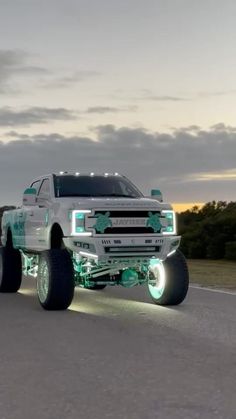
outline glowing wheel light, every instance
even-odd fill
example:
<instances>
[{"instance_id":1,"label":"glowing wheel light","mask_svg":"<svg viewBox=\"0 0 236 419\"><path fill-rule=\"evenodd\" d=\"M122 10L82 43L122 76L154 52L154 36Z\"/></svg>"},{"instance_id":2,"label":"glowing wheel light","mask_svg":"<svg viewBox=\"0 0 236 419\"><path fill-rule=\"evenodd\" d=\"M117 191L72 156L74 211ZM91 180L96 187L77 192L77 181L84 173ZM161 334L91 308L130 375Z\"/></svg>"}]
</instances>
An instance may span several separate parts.
<instances>
[{"instance_id":1,"label":"glowing wheel light","mask_svg":"<svg viewBox=\"0 0 236 419\"><path fill-rule=\"evenodd\" d=\"M162 296L165 289L166 283L166 279L165 270L163 265L162 262L154 260L156 261L151 261L150 267L149 270L151 278L151 283L148 283L148 285L149 291L153 298L158 299Z\"/></svg>"},{"instance_id":2,"label":"glowing wheel light","mask_svg":"<svg viewBox=\"0 0 236 419\"><path fill-rule=\"evenodd\" d=\"M43 303L46 301L48 295L49 287L49 272L47 264L44 260L42 263L41 270L41 276L40 274L37 278L37 288L39 300Z\"/></svg>"}]
</instances>

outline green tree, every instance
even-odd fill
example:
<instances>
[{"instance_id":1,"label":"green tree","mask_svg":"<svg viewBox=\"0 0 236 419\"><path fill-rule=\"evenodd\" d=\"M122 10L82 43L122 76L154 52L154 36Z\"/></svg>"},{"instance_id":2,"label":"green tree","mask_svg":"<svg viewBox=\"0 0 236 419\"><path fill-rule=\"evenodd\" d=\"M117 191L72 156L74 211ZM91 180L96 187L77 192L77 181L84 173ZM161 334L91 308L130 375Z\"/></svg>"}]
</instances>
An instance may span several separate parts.
<instances>
[{"instance_id":1,"label":"green tree","mask_svg":"<svg viewBox=\"0 0 236 419\"><path fill-rule=\"evenodd\" d=\"M179 232L183 237L181 243L181 249L187 257L198 258L203 258L205 257L215 259L224 258L226 250L226 243L236 241L236 202L214 201L205 204L202 208L194 207L192 209L179 214L178 219Z\"/></svg>"}]
</instances>

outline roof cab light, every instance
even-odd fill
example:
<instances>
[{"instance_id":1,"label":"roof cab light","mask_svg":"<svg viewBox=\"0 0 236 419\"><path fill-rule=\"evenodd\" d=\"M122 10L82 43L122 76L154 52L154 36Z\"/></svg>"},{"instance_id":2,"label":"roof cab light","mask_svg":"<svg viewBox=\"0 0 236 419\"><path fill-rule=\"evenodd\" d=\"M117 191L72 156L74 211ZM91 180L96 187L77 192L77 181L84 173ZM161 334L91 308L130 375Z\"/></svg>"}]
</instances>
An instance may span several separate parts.
<instances>
[{"instance_id":1,"label":"roof cab light","mask_svg":"<svg viewBox=\"0 0 236 419\"><path fill-rule=\"evenodd\" d=\"M90 236L93 234L92 233L85 230L85 215L91 213L91 210L76 210L72 211L72 233L70 233L74 236Z\"/></svg>"},{"instance_id":2,"label":"roof cab light","mask_svg":"<svg viewBox=\"0 0 236 419\"><path fill-rule=\"evenodd\" d=\"M163 235L176 235L177 233L176 219L176 215L174 211L172 210L162 210L162 215L164 215L166 220L167 224L163 229L162 231Z\"/></svg>"}]
</instances>

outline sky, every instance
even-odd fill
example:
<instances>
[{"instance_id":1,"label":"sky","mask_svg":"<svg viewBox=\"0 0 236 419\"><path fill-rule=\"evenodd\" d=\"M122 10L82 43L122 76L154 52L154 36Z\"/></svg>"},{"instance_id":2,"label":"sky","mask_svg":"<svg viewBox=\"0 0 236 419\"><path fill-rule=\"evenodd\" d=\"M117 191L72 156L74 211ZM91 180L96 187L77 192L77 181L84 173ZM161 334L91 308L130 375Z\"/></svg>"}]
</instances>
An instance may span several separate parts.
<instances>
[{"instance_id":1,"label":"sky","mask_svg":"<svg viewBox=\"0 0 236 419\"><path fill-rule=\"evenodd\" d=\"M236 200L236 122L235 118L236 100L236 1L229 0L79 0L0 0L0 204L19 204L25 187L39 175L63 170L86 172L100 172L115 171L126 174L147 196L152 188L161 188L165 200L172 202L206 202L210 200Z\"/></svg>"}]
</instances>

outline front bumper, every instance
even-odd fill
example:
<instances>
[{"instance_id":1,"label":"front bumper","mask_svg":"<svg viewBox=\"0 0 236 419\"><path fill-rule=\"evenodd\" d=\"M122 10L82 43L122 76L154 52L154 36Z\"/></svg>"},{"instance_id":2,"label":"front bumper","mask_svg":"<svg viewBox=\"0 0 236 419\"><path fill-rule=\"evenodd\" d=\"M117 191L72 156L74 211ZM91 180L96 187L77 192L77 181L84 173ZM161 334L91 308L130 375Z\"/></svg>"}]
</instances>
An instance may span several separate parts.
<instances>
[{"instance_id":1,"label":"front bumper","mask_svg":"<svg viewBox=\"0 0 236 419\"><path fill-rule=\"evenodd\" d=\"M131 237L133 236L126 237L122 236L104 237L83 237L73 236L64 238L64 243L66 247L83 258L92 259L98 264L105 263L111 263L119 260L132 259L146 260L154 257L161 260L165 260L168 256L178 248L180 243L181 237L179 236L173 236L153 235L151 236L139 236Z\"/></svg>"}]
</instances>

